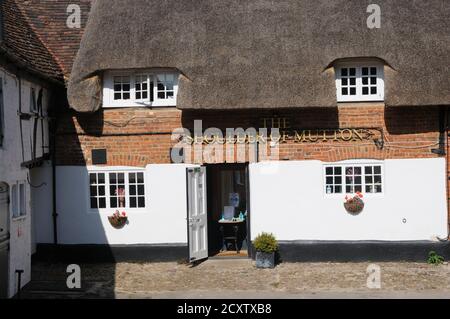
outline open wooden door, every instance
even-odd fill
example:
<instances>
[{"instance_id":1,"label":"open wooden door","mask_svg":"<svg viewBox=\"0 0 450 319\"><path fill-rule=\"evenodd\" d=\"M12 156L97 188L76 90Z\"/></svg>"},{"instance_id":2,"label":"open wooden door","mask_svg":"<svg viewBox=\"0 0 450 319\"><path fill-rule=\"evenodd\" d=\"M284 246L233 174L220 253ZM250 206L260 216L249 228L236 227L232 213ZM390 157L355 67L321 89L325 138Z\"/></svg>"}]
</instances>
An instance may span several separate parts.
<instances>
[{"instance_id":1,"label":"open wooden door","mask_svg":"<svg viewBox=\"0 0 450 319\"><path fill-rule=\"evenodd\" d=\"M187 211L188 233L189 257L189 261L193 262L208 258L208 243L207 220L207 200L206 177L206 167L194 167L192 168L187 168Z\"/></svg>"}]
</instances>

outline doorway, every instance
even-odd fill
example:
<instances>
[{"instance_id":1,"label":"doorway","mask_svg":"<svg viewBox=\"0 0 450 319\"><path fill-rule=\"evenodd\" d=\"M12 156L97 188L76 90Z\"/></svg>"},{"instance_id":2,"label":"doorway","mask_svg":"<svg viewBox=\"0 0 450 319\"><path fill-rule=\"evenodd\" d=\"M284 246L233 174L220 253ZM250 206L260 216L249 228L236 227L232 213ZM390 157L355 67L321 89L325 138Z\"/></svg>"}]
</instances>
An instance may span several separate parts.
<instances>
[{"instance_id":1,"label":"doorway","mask_svg":"<svg viewBox=\"0 0 450 319\"><path fill-rule=\"evenodd\" d=\"M9 279L9 213L9 188L8 184L0 183L0 299L6 298L8 297Z\"/></svg>"},{"instance_id":2,"label":"doorway","mask_svg":"<svg viewBox=\"0 0 450 319\"><path fill-rule=\"evenodd\" d=\"M248 258L251 252L250 245L250 218L249 199L248 168L248 164L214 164L207 166L207 200L208 222L208 253L209 257L229 257L233 258L240 257Z\"/></svg>"}]
</instances>

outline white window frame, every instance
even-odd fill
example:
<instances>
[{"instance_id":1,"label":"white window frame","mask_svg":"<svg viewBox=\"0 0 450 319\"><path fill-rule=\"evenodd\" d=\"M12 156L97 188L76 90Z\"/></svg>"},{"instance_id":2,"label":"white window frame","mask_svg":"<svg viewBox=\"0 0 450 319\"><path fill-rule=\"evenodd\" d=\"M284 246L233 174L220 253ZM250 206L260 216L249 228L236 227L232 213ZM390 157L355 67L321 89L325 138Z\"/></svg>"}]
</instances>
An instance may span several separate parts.
<instances>
[{"instance_id":1,"label":"white window frame","mask_svg":"<svg viewBox=\"0 0 450 319\"><path fill-rule=\"evenodd\" d=\"M138 70L134 71L105 71L103 79L103 107L106 108L129 107L176 107L178 91L179 73L172 70ZM158 99L157 75L165 75L169 74L174 76L174 95L173 99ZM114 78L119 76L130 76L130 100L114 100ZM148 93L147 99L136 99L136 76L141 76L146 74L148 77L148 85L150 86L151 77L154 80L153 92L154 102L150 101L151 92Z\"/></svg>"},{"instance_id":2,"label":"white window frame","mask_svg":"<svg viewBox=\"0 0 450 319\"><path fill-rule=\"evenodd\" d=\"M24 219L27 215L27 186L25 181L19 181L11 185L10 192L10 199L11 205L10 205L12 220Z\"/></svg>"},{"instance_id":3,"label":"white window frame","mask_svg":"<svg viewBox=\"0 0 450 319\"><path fill-rule=\"evenodd\" d=\"M385 185L385 179L386 179L383 161L368 161L364 160L360 161L345 161L334 163L323 163L323 182L322 186L324 197L337 197L342 198L346 196L355 193L346 193L346 176L345 172L346 168L358 166L362 169L361 179L362 195L370 197L380 197L384 196L386 192ZM366 190L365 171L365 167L372 167L375 166L381 166L381 183L382 191L378 193L367 193ZM342 193L327 193L327 186L326 177L327 179L326 169L329 167L341 167L342 171Z\"/></svg>"},{"instance_id":4,"label":"white window frame","mask_svg":"<svg viewBox=\"0 0 450 319\"><path fill-rule=\"evenodd\" d=\"M336 85L336 90L337 102L357 102L384 101L384 93L385 89L384 80L384 65L379 62L372 62L369 61L365 62L342 62L335 65ZM362 92L363 85L362 82L362 68L367 67L369 68L373 67L377 67L377 94L373 94L363 95ZM341 68L356 68L356 95L342 95L342 81Z\"/></svg>"},{"instance_id":5,"label":"white window frame","mask_svg":"<svg viewBox=\"0 0 450 319\"><path fill-rule=\"evenodd\" d=\"M87 199L88 212L93 213L105 213L112 214L118 209L120 212L125 211L126 213L133 212L144 212L147 208L149 204L147 195L148 189L148 185L146 181L147 177L144 169L136 168L132 167L107 167L103 168L89 168L85 184L87 191L86 193ZM125 203L125 207L120 208L110 207L110 189L109 174L112 173L125 173L124 179L125 193L126 198ZM90 177L91 173L101 173L105 174L105 192L106 208L91 208ZM145 207L130 207L129 180L129 173L142 173L144 178L144 193Z\"/></svg>"}]
</instances>

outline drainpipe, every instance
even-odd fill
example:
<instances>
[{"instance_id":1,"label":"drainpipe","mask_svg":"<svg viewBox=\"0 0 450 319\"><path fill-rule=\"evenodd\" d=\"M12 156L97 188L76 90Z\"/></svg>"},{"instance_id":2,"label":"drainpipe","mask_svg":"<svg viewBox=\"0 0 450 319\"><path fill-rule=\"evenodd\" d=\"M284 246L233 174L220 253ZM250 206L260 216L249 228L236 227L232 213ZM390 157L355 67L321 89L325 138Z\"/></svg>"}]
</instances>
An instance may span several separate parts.
<instances>
[{"instance_id":1,"label":"drainpipe","mask_svg":"<svg viewBox=\"0 0 450 319\"><path fill-rule=\"evenodd\" d=\"M58 245L58 236L57 219L58 215L57 210L57 201L56 178L56 145L57 123L57 106L54 99L52 97L53 103L52 107L54 115L51 121L52 121L50 136L50 145L51 145L50 149L51 153L52 169L52 209L53 231L53 239L54 245Z\"/></svg>"}]
</instances>

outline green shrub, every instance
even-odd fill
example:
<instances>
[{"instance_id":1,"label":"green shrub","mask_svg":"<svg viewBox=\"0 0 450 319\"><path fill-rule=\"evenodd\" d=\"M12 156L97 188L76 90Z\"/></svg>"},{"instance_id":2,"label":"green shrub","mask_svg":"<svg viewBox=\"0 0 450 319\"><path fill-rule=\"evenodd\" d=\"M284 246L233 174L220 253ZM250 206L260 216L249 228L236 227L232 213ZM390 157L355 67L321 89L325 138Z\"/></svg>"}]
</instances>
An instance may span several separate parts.
<instances>
[{"instance_id":1,"label":"green shrub","mask_svg":"<svg viewBox=\"0 0 450 319\"><path fill-rule=\"evenodd\" d=\"M444 262L444 258L436 253L435 251L430 251L429 254L427 262L430 264L437 265L442 264Z\"/></svg>"},{"instance_id":2,"label":"green shrub","mask_svg":"<svg viewBox=\"0 0 450 319\"><path fill-rule=\"evenodd\" d=\"M254 248L255 246L256 251L258 251L266 253L273 253L277 251L278 249L278 244L276 239L274 235L270 233L267 233L263 232L257 236L253 242Z\"/></svg>"}]
</instances>

